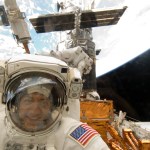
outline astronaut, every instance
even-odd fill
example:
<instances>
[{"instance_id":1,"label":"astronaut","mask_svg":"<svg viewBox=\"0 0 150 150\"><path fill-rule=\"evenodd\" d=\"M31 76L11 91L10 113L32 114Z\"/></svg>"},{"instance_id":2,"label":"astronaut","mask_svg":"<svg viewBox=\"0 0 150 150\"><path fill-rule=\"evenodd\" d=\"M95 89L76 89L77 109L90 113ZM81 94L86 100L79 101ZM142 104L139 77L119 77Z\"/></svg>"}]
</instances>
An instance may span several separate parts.
<instances>
[{"instance_id":1,"label":"astronaut","mask_svg":"<svg viewBox=\"0 0 150 150\"><path fill-rule=\"evenodd\" d=\"M85 69L89 71L87 72L79 72L83 73L83 78L84 82L83 87L82 97L89 100L100 100L100 96L98 92L97 93L96 78L96 70L95 72L96 66L96 60L95 43L93 42L92 29L93 28L87 28L86 26L82 25L82 28L80 27L82 23L82 21L84 22L86 20L89 20L89 16L87 14L86 17L88 18L85 18L82 16L82 12L83 12L81 8L82 8L80 4L78 4L74 1L70 0L59 0L58 3L59 8L58 11L60 8L60 12L70 12L74 13L74 29L72 30L67 30L66 33L66 38L59 43L58 44L56 53L54 53L55 57L67 62L66 58L66 56L64 60L65 53L69 51L74 51L74 49L82 49L82 50L90 59L90 61L87 61L84 63L81 62L79 65L77 65L74 63L72 63L76 65L75 67L79 68L81 71L82 69L87 63L92 62L90 69ZM85 7L89 6L94 7L93 5L94 1L91 1L87 2L83 2L86 4ZM72 55L74 59L74 56L73 52L72 52L73 55ZM80 68L77 66L82 66L81 65L83 66ZM85 19L84 21L82 19L84 18ZM82 54L80 53L81 57L83 53ZM70 57L72 56L68 57L67 58L72 58ZM71 63L73 62L72 60Z\"/></svg>"},{"instance_id":2,"label":"astronaut","mask_svg":"<svg viewBox=\"0 0 150 150\"><path fill-rule=\"evenodd\" d=\"M5 79L0 84L0 92L3 92L2 101L5 106L5 111L1 109L0 116L0 130L1 128L0 137L0 149L3 150L72 150L101 150L105 150L109 149L105 142L103 141L98 132L93 129L85 123L79 121L69 117L69 115L64 115L64 111L69 112L71 107L68 105L69 101L79 99L82 89L82 82L80 74L77 69L71 68L65 63L55 58L48 57L44 56L32 55L24 54L24 55L14 57L0 64L0 75L1 79ZM76 112L77 114L80 112Z\"/></svg>"}]
</instances>

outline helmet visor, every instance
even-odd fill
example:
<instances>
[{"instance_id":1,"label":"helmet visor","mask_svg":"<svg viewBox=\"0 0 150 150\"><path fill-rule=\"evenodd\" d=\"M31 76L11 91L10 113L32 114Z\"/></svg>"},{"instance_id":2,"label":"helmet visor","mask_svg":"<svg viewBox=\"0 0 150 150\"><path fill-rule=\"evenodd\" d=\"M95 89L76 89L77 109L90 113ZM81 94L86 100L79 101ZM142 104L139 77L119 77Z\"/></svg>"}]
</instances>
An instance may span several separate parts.
<instances>
[{"instance_id":1,"label":"helmet visor","mask_svg":"<svg viewBox=\"0 0 150 150\"><path fill-rule=\"evenodd\" d=\"M52 126L58 120L60 113L61 115L63 105L65 100L65 90L63 84L54 76L41 73L28 73L20 75L13 80L10 83L7 87L7 92L6 96L8 113L12 122L20 129L24 131L31 132L43 131L44 130Z\"/></svg>"}]
</instances>

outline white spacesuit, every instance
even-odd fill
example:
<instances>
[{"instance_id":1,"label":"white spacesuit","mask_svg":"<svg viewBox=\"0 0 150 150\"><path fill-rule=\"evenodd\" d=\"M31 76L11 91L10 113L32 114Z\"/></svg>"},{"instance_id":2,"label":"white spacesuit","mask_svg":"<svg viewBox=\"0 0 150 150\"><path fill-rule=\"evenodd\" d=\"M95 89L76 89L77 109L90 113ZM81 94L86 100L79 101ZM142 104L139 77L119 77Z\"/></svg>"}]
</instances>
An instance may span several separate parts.
<instances>
[{"instance_id":1,"label":"white spacesuit","mask_svg":"<svg viewBox=\"0 0 150 150\"><path fill-rule=\"evenodd\" d=\"M5 106L5 112L1 106L0 113L0 150L84 150L105 150L109 149L98 133L98 132L93 129L86 124L78 121L66 116L68 115L63 116L63 111L69 112L71 107L70 108L67 101L71 100L79 99L82 88L82 82L80 74L76 69L68 67L66 63L57 59L49 57L44 56L30 55L22 55L24 56L15 57L8 60L0 64L0 76L3 81L1 79L0 86L0 92L3 93L2 100Z\"/></svg>"}]
</instances>

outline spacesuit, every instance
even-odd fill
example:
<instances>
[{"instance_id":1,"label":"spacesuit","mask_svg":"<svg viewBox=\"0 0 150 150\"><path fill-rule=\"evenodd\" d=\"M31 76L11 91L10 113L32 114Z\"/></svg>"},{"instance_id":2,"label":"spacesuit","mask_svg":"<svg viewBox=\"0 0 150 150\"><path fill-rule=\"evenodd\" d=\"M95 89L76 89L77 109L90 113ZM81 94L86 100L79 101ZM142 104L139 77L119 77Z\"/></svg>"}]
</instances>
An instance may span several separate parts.
<instances>
[{"instance_id":1,"label":"spacesuit","mask_svg":"<svg viewBox=\"0 0 150 150\"><path fill-rule=\"evenodd\" d=\"M0 137L0 149L3 150L84 150L105 150L109 149L105 143L100 136L99 133L86 124L69 117L63 115L63 111L69 111L68 99L75 99L79 98L82 88L82 84L80 76L77 71L72 68L68 67L67 64L57 59L44 56L28 55L22 55L24 56L15 57L8 60L2 64L0 62L0 74L1 78L5 81L0 83L0 92L3 92L2 102L4 103L5 107L0 109L0 130L1 128Z\"/></svg>"}]
</instances>

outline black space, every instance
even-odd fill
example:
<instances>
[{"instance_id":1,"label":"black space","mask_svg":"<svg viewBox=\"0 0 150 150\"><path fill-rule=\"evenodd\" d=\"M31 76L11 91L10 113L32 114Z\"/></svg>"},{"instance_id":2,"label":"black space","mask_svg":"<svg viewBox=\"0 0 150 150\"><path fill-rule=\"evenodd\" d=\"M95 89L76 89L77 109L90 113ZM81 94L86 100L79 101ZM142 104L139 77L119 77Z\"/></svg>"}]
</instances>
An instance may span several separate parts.
<instances>
[{"instance_id":1,"label":"black space","mask_svg":"<svg viewBox=\"0 0 150 150\"><path fill-rule=\"evenodd\" d=\"M150 121L150 49L138 57L137 57L131 61L112 71L104 75L97 78L97 89L102 99L114 100L114 107L117 113L120 110L127 112L127 116L131 121L132 119L130 118L133 118L140 121Z\"/></svg>"}]
</instances>

